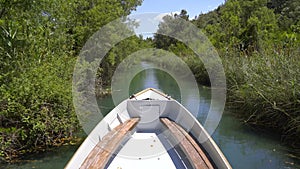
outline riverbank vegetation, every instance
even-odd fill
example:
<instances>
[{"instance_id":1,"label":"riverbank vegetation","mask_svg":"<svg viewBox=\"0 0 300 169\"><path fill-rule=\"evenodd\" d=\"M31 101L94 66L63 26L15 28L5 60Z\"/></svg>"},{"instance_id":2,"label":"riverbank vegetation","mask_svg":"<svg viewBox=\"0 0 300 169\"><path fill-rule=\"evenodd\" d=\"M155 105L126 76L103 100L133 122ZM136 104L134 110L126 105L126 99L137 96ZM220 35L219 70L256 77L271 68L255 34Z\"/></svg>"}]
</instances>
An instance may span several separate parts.
<instances>
[{"instance_id":1,"label":"riverbank vegetation","mask_svg":"<svg viewBox=\"0 0 300 169\"><path fill-rule=\"evenodd\" d=\"M299 148L300 138L300 78L299 74L300 68L300 5L299 1L292 0L282 1L272 0L274 1L249 1L229 0L214 11L200 15L191 21L207 35L219 54L223 62L227 80L228 94L227 106L239 117L247 124L277 132L281 137L284 142L289 144L294 147ZM195 57L193 52L187 46L175 39L158 34L156 34L153 41L156 47L171 51L186 61L194 73L199 83L206 85L210 85L209 78L201 61ZM188 20L189 17L186 10L182 10L180 14L176 14L173 16L166 16L160 25L158 32L169 32L170 26L179 19ZM174 33L182 31L177 26Z\"/></svg>"},{"instance_id":2,"label":"riverbank vegetation","mask_svg":"<svg viewBox=\"0 0 300 169\"><path fill-rule=\"evenodd\" d=\"M142 2L138 0L114 1L109 0L101 1L88 1L82 0L76 1L72 0L62 1L55 0L51 1L32 1L4 0L0 2L0 123L0 160L10 161L25 153L40 151L47 149L54 146L59 146L68 142L74 138L74 134L79 127L78 121L72 103L72 75L78 54L88 38L102 26L111 21L122 16L126 16Z\"/></svg>"},{"instance_id":3,"label":"riverbank vegetation","mask_svg":"<svg viewBox=\"0 0 300 169\"><path fill-rule=\"evenodd\" d=\"M300 78L299 74L300 68L300 2L295 0L277 1L278 0L266 1L239 1L229 0L225 4L214 11L204 15L201 15L193 22L204 30L218 50L224 64L228 86L228 104L245 123L272 131L276 131L281 137L284 142L299 149L300 145Z\"/></svg>"},{"instance_id":4,"label":"riverbank vegetation","mask_svg":"<svg viewBox=\"0 0 300 169\"><path fill-rule=\"evenodd\" d=\"M278 135L281 135L282 141L298 149L300 148L300 78L299 74L300 62L300 2L296 0L288 0L284 1L272 0L263 0L259 1L247 0L229 0L215 10L205 14L201 14L192 21L197 27L201 29L208 37L218 52L223 62L227 80L228 94L227 106L239 117L246 123L256 127L260 127L269 131L276 131ZM186 54L191 55L191 50L178 41L162 35L156 35L153 40L156 46L173 52L184 59ZM198 81L202 84L209 85L207 74L199 62L191 57L186 61L193 71ZM164 22L160 24L160 30L165 29L165 24L174 22L177 18L186 19L189 17L187 11L183 10L180 14L176 14L172 17L168 16L164 18Z\"/></svg>"},{"instance_id":5,"label":"riverbank vegetation","mask_svg":"<svg viewBox=\"0 0 300 169\"><path fill-rule=\"evenodd\" d=\"M282 136L282 141L291 145L299 148L300 108L300 86L299 81L300 77L298 72L300 67L299 60L299 53L294 55L296 56L288 57L284 54L280 54L266 55L256 54L246 58L227 57L223 64L226 65L226 75L228 83L228 104L232 110L248 124L258 127L268 129L272 131L277 131L277 134Z\"/></svg>"},{"instance_id":6,"label":"riverbank vegetation","mask_svg":"<svg viewBox=\"0 0 300 169\"><path fill-rule=\"evenodd\" d=\"M78 56L86 41L90 37L104 25L117 18L128 15L143 1L139 0L125 0L121 1L111 0L98 0L34 1L2 0L0 6L0 158L9 161L25 153L43 150L54 146L58 146L73 139L74 133L80 127L72 103L72 73ZM300 2L296 0L227 0L223 5L206 14L201 14L191 21L195 25L201 29L215 47L223 62L227 79L228 93L228 99L227 104L245 123L276 131L282 136L282 140L299 149L300 139L300 49ZM124 40L111 49L102 62L97 73L96 86L96 95L109 92L104 87L110 84L114 71L122 60L132 53L141 49L154 47L173 52L189 65L199 83L210 86L209 77L200 59L183 43L166 36L156 34L152 39L134 36ZM180 14L165 17L159 28L158 33L165 30L164 24L177 19L189 20L188 12L183 9ZM172 66L172 61L164 60L165 66Z\"/></svg>"}]
</instances>

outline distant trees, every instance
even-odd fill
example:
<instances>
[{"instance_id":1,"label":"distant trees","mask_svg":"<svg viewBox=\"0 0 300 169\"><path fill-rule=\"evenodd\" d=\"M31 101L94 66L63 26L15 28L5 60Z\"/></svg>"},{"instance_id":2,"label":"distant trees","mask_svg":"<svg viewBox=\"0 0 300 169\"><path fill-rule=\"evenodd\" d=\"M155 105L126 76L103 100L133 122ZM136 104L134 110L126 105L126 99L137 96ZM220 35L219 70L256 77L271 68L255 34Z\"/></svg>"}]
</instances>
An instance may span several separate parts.
<instances>
[{"instance_id":1,"label":"distant trees","mask_svg":"<svg viewBox=\"0 0 300 169\"><path fill-rule=\"evenodd\" d=\"M188 15L186 10L181 10L180 14L176 14L172 16L171 15L167 15L163 18L163 22L159 24L157 32L154 37L153 41L155 48L163 49L172 52L182 59L182 60L186 62L191 69L195 76L197 81L204 85L210 85L210 83L207 72L204 67L204 65L201 61L199 57L195 54L193 50L188 47L183 41L187 42L193 40L195 35L197 34L196 30L186 23L188 19L189 15ZM191 44L198 47L199 53L201 53L200 50L204 52L202 48L205 48L206 43L193 44ZM182 39L176 39L167 35L169 34ZM200 40L198 38L196 41L191 42L196 43Z\"/></svg>"},{"instance_id":2,"label":"distant trees","mask_svg":"<svg viewBox=\"0 0 300 169\"><path fill-rule=\"evenodd\" d=\"M97 85L98 91L100 88L100 91L103 86L109 86L111 82L111 76L112 78L114 72L117 67L126 57L139 50L152 47L152 41L150 41L144 40L142 36L138 37L137 36L133 36L131 37L126 39L117 44L116 46L112 48L106 56L101 63L100 68L102 71L99 70L98 75L97 81L98 81Z\"/></svg>"}]
</instances>

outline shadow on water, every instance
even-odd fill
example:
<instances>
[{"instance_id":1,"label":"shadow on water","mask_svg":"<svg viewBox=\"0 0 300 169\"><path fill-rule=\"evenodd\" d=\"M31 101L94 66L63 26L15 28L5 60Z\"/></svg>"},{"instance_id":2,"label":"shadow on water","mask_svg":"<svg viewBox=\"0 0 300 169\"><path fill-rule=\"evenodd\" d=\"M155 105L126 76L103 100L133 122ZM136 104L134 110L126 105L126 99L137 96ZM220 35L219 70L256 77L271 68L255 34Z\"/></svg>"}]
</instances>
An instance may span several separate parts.
<instances>
[{"instance_id":1,"label":"shadow on water","mask_svg":"<svg viewBox=\"0 0 300 169\"><path fill-rule=\"evenodd\" d=\"M242 169L253 169L286 168L300 168L300 160L291 158L289 155L289 149L286 147L281 145L277 138L251 130L230 114L230 110L222 114L223 115L218 127L212 136L230 162L233 168ZM175 99L181 102L181 96L179 88L174 79L168 74L160 70L154 69L146 69L135 76L131 82L129 88L130 94L138 92L148 87L157 88L173 97ZM40 168L44 169L53 168L63 168L76 150L78 146L67 146L65 147L58 148L54 151L36 154L26 157L27 161L19 164L3 165L0 168ZM211 89L199 86L200 97L196 96L195 93L191 92L187 94L188 96L185 100L187 109L193 109L195 104L199 104L200 108L197 114L197 118L202 124L205 120L210 106L210 90ZM99 98L99 107L104 115L114 108L114 105L111 96L104 98Z\"/></svg>"}]
</instances>

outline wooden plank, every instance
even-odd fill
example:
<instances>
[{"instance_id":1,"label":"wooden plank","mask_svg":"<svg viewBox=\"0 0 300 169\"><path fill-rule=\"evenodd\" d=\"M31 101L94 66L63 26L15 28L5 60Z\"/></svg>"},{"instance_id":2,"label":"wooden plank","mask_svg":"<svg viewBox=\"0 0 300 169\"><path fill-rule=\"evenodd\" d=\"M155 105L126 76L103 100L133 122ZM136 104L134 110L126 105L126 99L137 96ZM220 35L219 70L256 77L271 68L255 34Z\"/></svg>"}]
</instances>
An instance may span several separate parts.
<instances>
[{"instance_id":1,"label":"wooden plank","mask_svg":"<svg viewBox=\"0 0 300 169\"><path fill-rule=\"evenodd\" d=\"M103 137L102 141L99 142L90 153L83 163L80 169L88 169L86 168L93 169L100 169L104 168L107 163L115 151L119 146L120 143L124 140L126 135L128 134L130 130L132 130L139 120L139 118L132 118L119 125Z\"/></svg>"},{"instance_id":2,"label":"wooden plank","mask_svg":"<svg viewBox=\"0 0 300 169\"><path fill-rule=\"evenodd\" d=\"M173 122L172 122L183 134L189 141L197 151L201 157L202 159L206 164L209 169L213 169L214 168L209 160L203 151L192 137L180 126L177 123Z\"/></svg>"},{"instance_id":3,"label":"wooden plank","mask_svg":"<svg viewBox=\"0 0 300 169\"><path fill-rule=\"evenodd\" d=\"M174 138L178 141L179 141L179 145L186 154L186 155L193 166L197 169L213 169L213 167L204 153L199 146L195 141L184 129L174 122L169 120L168 118L161 118L161 120L171 132Z\"/></svg>"}]
</instances>

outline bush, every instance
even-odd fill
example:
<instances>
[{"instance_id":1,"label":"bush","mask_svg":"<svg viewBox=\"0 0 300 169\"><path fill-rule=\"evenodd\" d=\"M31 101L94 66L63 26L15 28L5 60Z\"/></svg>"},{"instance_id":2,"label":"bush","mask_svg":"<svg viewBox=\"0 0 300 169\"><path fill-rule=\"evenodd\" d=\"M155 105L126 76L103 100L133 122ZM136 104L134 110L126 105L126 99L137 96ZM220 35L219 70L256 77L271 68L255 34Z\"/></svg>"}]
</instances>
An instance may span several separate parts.
<instances>
[{"instance_id":1,"label":"bush","mask_svg":"<svg viewBox=\"0 0 300 169\"><path fill-rule=\"evenodd\" d=\"M71 84L72 74L71 74L74 62L72 58L63 57L58 60L54 59L50 61L36 65L23 72L17 77L13 77L11 83L1 85L0 100L0 156L9 160L10 160L24 153L43 149L61 144L65 140L70 138L75 130L78 126L77 120L72 105L72 101Z\"/></svg>"}]
</instances>

